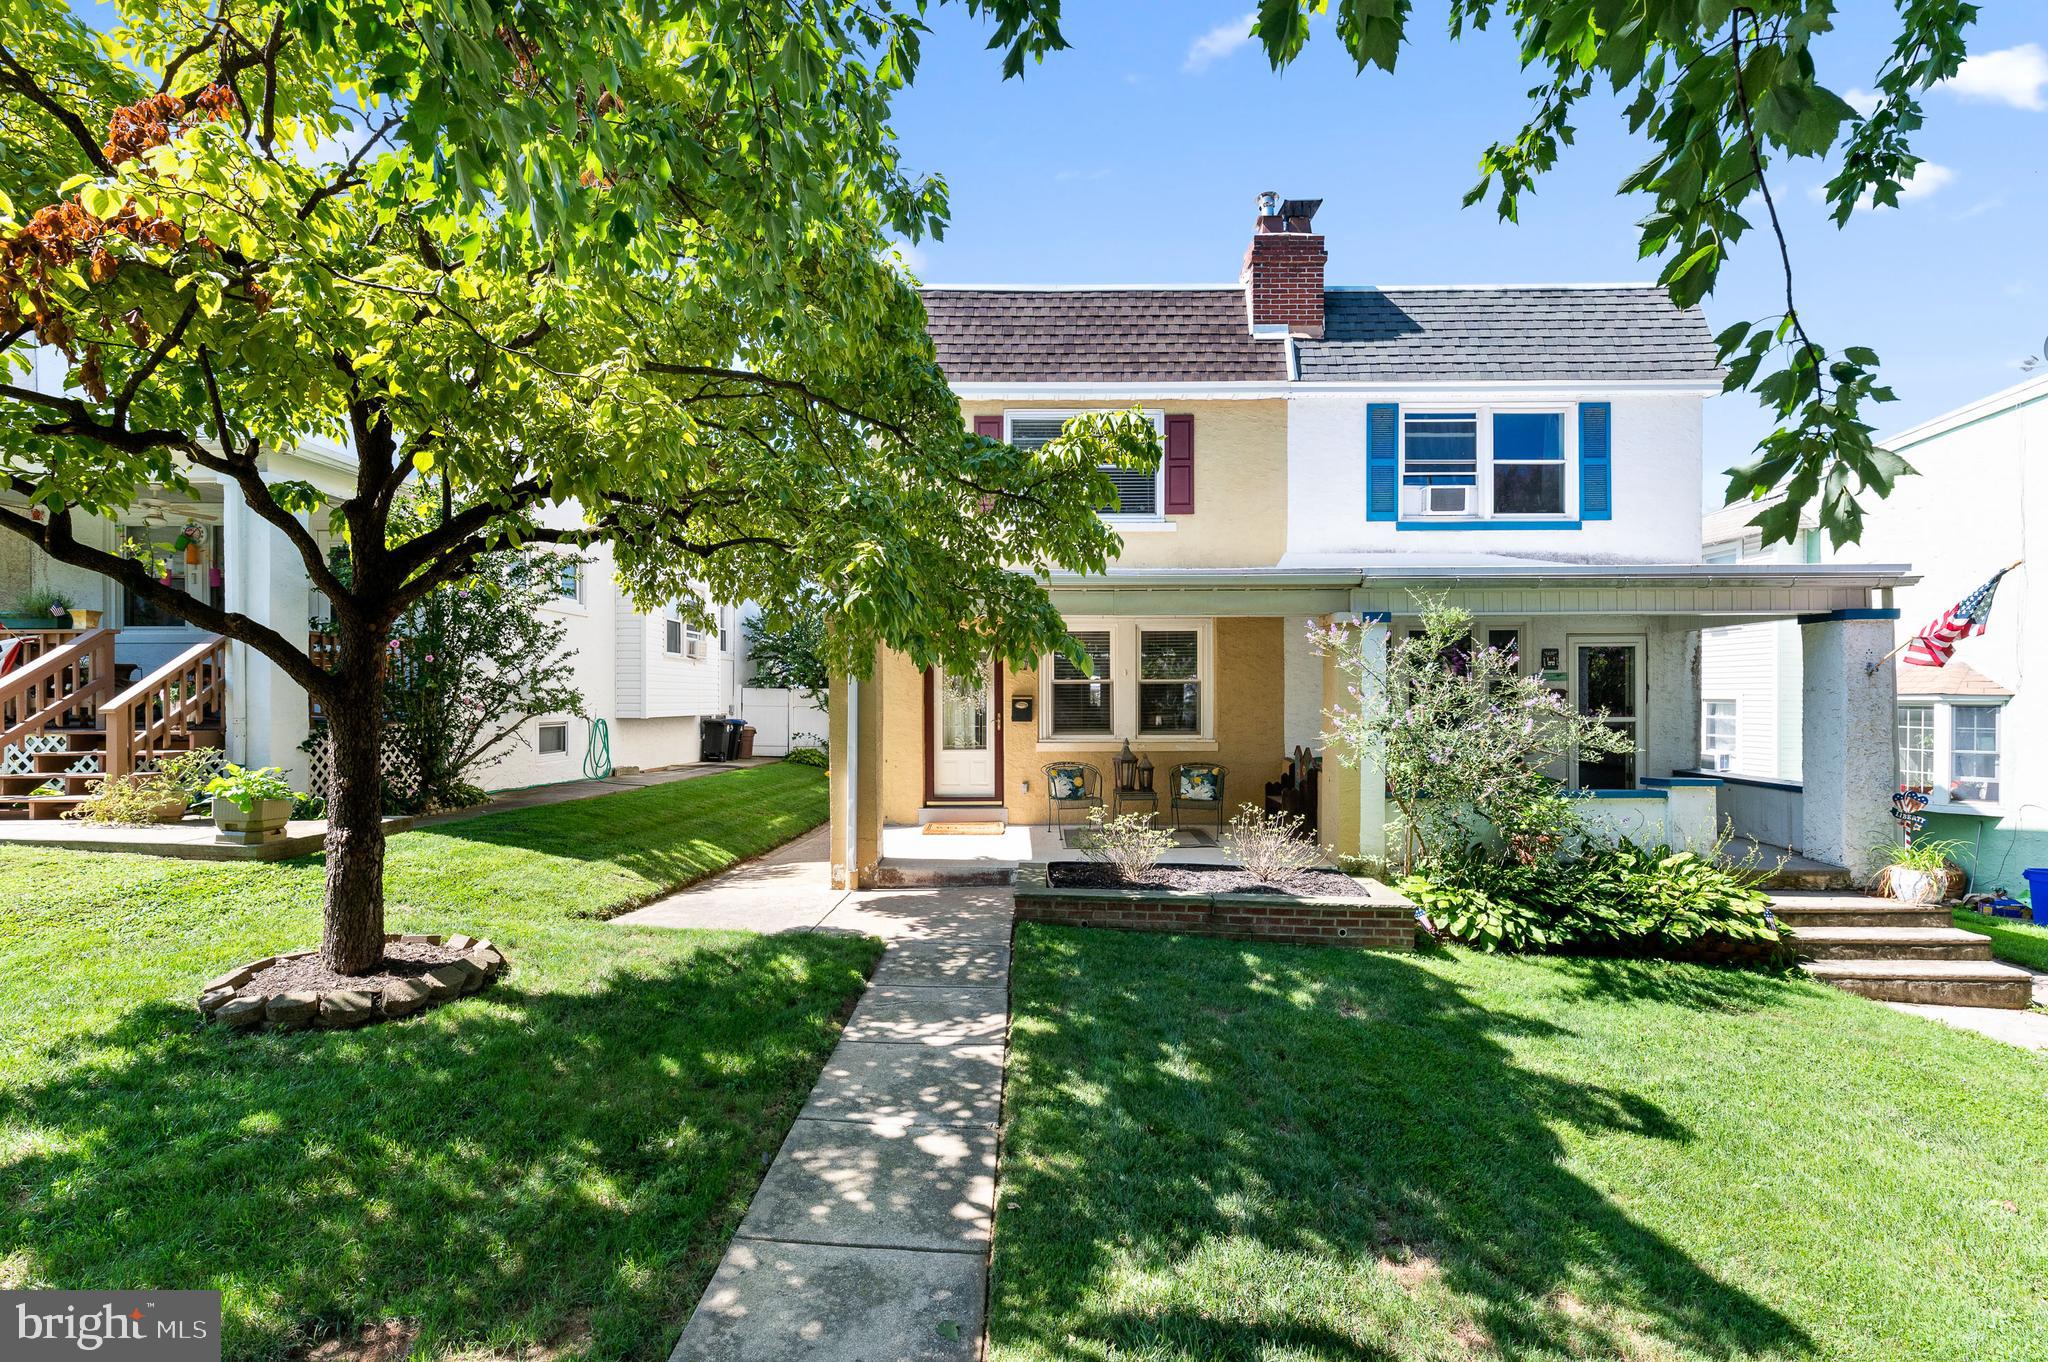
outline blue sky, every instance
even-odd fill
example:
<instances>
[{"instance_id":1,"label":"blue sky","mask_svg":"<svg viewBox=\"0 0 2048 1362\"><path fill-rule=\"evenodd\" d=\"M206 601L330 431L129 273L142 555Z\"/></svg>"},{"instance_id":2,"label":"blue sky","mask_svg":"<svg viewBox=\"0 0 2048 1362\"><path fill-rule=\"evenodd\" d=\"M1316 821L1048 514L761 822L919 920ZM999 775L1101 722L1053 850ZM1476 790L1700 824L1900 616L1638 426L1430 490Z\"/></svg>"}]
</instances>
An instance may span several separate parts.
<instances>
[{"instance_id":1,"label":"blue sky","mask_svg":"<svg viewBox=\"0 0 2048 1362\"><path fill-rule=\"evenodd\" d=\"M1451 44L1432 5L1420 5L1396 74L1356 75L1323 25L1295 68L1276 76L1246 33L1248 0L1083 0L1065 5L1069 50L1005 83L983 28L950 7L936 11L917 85L899 100L897 124L907 168L946 176L953 220L944 242L922 242L911 255L929 283L1181 283L1234 281L1260 189L1326 201L1316 223L1328 238L1331 283L1608 282L1654 278L1655 265L1637 259L1633 226L1648 201L1616 197L1613 186L1647 155L1609 100L1586 105L1577 144L1513 225L1498 222L1490 207L1460 208L1482 148L1520 127L1529 84L1504 28ZM2018 362L2048 339L2048 9L2034 0L1987 0L1970 49L1986 56L1958 85L1931 93L1917 150L1933 164L1902 208L1858 215L1844 231L1828 223L1815 191L1827 173L1817 162L1783 164L1774 172L1790 233L1803 313L1823 345L1872 344L1901 400L1878 410L1880 431L1897 430L2020 380ZM1854 100L1888 51L1892 6L1858 0L1819 48L1823 82ZM1714 328L1781 310L1782 283L1767 233L1746 237L1706 310ZM1741 460L1769 424L1752 399L1738 393L1708 403L1705 493L1718 505L1722 469Z\"/></svg>"}]
</instances>

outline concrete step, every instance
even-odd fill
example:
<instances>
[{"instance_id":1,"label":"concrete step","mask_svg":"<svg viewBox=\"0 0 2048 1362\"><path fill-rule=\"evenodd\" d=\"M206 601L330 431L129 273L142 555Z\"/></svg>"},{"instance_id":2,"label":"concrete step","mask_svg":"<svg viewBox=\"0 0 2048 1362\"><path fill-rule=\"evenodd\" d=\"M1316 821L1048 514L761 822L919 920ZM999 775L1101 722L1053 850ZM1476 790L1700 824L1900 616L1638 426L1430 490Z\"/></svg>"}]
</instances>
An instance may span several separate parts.
<instances>
[{"instance_id":1,"label":"concrete step","mask_svg":"<svg viewBox=\"0 0 2048 1362\"><path fill-rule=\"evenodd\" d=\"M1816 979L1873 1000L1937 1005L2024 1009L2031 1004L2033 977L2028 971L1990 961L1870 959L1813 960L1802 966L1806 973Z\"/></svg>"},{"instance_id":2,"label":"concrete step","mask_svg":"<svg viewBox=\"0 0 2048 1362\"><path fill-rule=\"evenodd\" d=\"M1846 868L1813 864L1803 865L1789 864L1766 875L1759 886L1768 891L1805 891L1838 892L1850 890L1853 884L1852 875Z\"/></svg>"},{"instance_id":3,"label":"concrete step","mask_svg":"<svg viewBox=\"0 0 2048 1362\"><path fill-rule=\"evenodd\" d=\"M1773 893L1772 910L1784 925L1796 931L1802 927L1863 927L1942 928L1952 926L1952 918L1946 906L1914 904L1859 894L1825 893Z\"/></svg>"},{"instance_id":4,"label":"concrete step","mask_svg":"<svg viewBox=\"0 0 2048 1362\"><path fill-rule=\"evenodd\" d=\"M1794 929L1794 949L1803 960L1988 960L1992 958L1991 941L1982 935L1954 928L1877 926L1801 926Z\"/></svg>"},{"instance_id":5,"label":"concrete step","mask_svg":"<svg viewBox=\"0 0 2048 1362\"><path fill-rule=\"evenodd\" d=\"M948 803L940 802L923 806L919 813L919 823L928 827L933 825L989 823L1000 825L1007 825L1007 806L994 802L976 801L972 802Z\"/></svg>"},{"instance_id":6,"label":"concrete step","mask_svg":"<svg viewBox=\"0 0 2048 1362\"><path fill-rule=\"evenodd\" d=\"M875 880L877 887L892 888L965 887L1007 886L1015 882L1016 866L1008 862L981 862L933 859L885 858L876 865Z\"/></svg>"}]
</instances>

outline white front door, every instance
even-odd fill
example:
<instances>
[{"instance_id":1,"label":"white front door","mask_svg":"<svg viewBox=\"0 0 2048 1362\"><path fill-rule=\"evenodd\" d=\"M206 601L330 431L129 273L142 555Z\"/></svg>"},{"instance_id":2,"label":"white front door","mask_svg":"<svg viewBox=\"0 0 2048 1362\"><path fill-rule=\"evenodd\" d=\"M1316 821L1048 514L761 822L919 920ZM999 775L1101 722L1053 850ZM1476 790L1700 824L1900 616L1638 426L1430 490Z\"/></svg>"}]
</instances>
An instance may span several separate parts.
<instances>
[{"instance_id":1,"label":"white front door","mask_svg":"<svg viewBox=\"0 0 2048 1362\"><path fill-rule=\"evenodd\" d=\"M996 723L989 668L979 675L957 676L935 667L933 716L934 730L933 792L936 797L993 799L996 795Z\"/></svg>"}]
</instances>

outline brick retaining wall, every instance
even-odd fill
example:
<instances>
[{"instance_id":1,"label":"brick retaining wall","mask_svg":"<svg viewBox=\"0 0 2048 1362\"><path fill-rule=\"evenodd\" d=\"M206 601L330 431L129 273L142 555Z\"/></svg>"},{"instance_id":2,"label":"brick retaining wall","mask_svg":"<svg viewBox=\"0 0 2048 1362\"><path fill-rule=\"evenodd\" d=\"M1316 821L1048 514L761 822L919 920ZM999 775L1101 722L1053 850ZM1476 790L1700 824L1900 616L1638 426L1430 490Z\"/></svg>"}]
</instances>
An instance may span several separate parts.
<instances>
[{"instance_id":1,"label":"brick retaining wall","mask_svg":"<svg viewBox=\"0 0 2048 1362\"><path fill-rule=\"evenodd\" d=\"M1414 950L1415 939L1414 905L1377 881L1361 879L1371 897L1295 897L1273 894L1191 895L1108 889L1050 887L1045 863L1025 863L1018 868L1015 884L1015 917L1020 921L1305 944L1392 950Z\"/></svg>"}]
</instances>

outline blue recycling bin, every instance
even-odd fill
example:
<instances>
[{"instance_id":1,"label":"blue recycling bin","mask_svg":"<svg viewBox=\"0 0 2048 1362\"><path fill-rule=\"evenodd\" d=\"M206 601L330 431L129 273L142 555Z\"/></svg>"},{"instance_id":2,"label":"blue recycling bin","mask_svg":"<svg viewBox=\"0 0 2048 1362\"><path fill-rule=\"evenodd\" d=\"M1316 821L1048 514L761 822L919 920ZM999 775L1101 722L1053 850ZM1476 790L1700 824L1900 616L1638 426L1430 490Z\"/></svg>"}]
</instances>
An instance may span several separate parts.
<instances>
[{"instance_id":1,"label":"blue recycling bin","mask_svg":"<svg viewBox=\"0 0 2048 1362\"><path fill-rule=\"evenodd\" d=\"M2048 926L2048 868L2029 868L2022 872L2028 884L2033 924Z\"/></svg>"}]
</instances>

